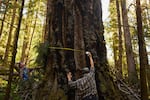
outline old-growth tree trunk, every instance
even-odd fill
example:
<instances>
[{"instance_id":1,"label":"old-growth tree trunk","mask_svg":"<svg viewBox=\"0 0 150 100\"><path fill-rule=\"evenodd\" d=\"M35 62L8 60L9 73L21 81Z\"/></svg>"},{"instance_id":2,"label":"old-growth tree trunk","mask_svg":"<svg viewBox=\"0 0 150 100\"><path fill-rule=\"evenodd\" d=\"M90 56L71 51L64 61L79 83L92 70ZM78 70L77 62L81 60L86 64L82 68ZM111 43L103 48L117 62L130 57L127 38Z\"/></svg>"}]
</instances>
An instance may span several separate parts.
<instances>
[{"instance_id":1,"label":"old-growth tree trunk","mask_svg":"<svg viewBox=\"0 0 150 100\"><path fill-rule=\"evenodd\" d=\"M127 11L126 6L126 0L121 0L122 15L123 25L124 33L125 43L126 55L128 70L128 79L130 84L137 84L138 78L136 70L135 60L134 59L132 47L131 40L130 31L128 21Z\"/></svg>"},{"instance_id":2,"label":"old-growth tree trunk","mask_svg":"<svg viewBox=\"0 0 150 100\"><path fill-rule=\"evenodd\" d=\"M101 100L122 100L124 99L120 96L118 91L114 85L112 78L109 76L108 65L106 57L106 51L105 42L103 34L104 29L103 29L101 4L100 0L87 0L85 3L85 0L48 0L48 6L46 28L46 39L49 43L49 47L53 47L70 48L79 49L82 51L72 51L60 49L61 50L48 48L48 54L46 58L45 65L46 68L45 77L42 84L40 84L38 89L37 91L36 100L74 100L74 92L70 90L68 90L67 86L66 71L69 70L73 73L73 77L78 76L76 72L76 70L86 66L87 65L89 65L89 61L85 55L85 51L90 51L93 55L94 60L96 69L96 80L99 98Z\"/></svg>"},{"instance_id":3,"label":"old-growth tree trunk","mask_svg":"<svg viewBox=\"0 0 150 100\"><path fill-rule=\"evenodd\" d=\"M136 0L136 8L137 24L137 29L139 45L139 49L140 65L140 75L141 91L141 100L148 100L147 84L146 77L146 68L148 68L148 59L146 49L144 37L143 32L142 20L141 11L140 0Z\"/></svg>"},{"instance_id":4,"label":"old-growth tree trunk","mask_svg":"<svg viewBox=\"0 0 150 100\"><path fill-rule=\"evenodd\" d=\"M9 71L9 75L8 82L6 90L6 92L4 100L9 100L10 98L11 88L12 84L11 86L13 75L13 71L15 63L15 60L17 52L17 46L19 34L20 30L21 24L23 13L24 4L24 0L22 0L21 9L19 13L19 17L18 21L19 19L16 31L16 34L14 36L13 49L12 54L11 63Z\"/></svg>"},{"instance_id":5,"label":"old-growth tree trunk","mask_svg":"<svg viewBox=\"0 0 150 100\"><path fill-rule=\"evenodd\" d=\"M120 13L120 9L119 0L116 0L116 5L117 13L118 27L119 41L119 56L118 65L119 75L117 76L122 77L122 52L123 54L122 50L123 52L122 41L122 36L121 23Z\"/></svg>"}]
</instances>

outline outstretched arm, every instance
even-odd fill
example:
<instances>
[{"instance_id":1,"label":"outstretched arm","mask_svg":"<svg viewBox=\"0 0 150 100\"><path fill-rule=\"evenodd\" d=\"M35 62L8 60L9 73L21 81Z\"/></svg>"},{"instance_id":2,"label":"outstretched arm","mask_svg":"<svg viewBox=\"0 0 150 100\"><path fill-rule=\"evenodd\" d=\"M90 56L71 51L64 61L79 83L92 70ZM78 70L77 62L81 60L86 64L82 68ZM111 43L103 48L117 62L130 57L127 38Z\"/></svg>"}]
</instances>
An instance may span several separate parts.
<instances>
[{"instance_id":1,"label":"outstretched arm","mask_svg":"<svg viewBox=\"0 0 150 100\"><path fill-rule=\"evenodd\" d=\"M67 73L68 83L71 88L76 88L77 84L76 81L72 81L71 77L72 78L71 72L69 72Z\"/></svg>"},{"instance_id":2,"label":"outstretched arm","mask_svg":"<svg viewBox=\"0 0 150 100\"><path fill-rule=\"evenodd\" d=\"M90 60L91 69L92 68L94 68L94 62L92 56L93 55L89 52L86 52L86 53L88 56Z\"/></svg>"}]
</instances>

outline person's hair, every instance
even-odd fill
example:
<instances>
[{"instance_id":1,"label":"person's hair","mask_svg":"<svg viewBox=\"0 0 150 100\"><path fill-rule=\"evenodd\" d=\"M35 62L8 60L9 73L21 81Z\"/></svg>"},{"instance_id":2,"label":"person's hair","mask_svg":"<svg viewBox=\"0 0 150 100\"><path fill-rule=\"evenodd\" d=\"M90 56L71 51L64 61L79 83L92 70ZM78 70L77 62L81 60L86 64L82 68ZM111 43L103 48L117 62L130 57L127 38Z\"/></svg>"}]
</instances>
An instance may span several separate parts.
<instances>
[{"instance_id":1,"label":"person's hair","mask_svg":"<svg viewBox=\"0 0 150 100\"><path fill-rule=\"evenodd\" d=\"M19 66L17 67L21 68L24 63L23 62L19 62Z\"/></svg>"},{"instance_id":2,"label":"person's hair","mask_svg":"<svg viewBox=\"0 0 150 100\"><path fill-rule=\"evenodd\" d=\"M90 73L89 72L89 68L87 67L85 67L81 69L82 74Z\"/></svg>"}]
</instances>

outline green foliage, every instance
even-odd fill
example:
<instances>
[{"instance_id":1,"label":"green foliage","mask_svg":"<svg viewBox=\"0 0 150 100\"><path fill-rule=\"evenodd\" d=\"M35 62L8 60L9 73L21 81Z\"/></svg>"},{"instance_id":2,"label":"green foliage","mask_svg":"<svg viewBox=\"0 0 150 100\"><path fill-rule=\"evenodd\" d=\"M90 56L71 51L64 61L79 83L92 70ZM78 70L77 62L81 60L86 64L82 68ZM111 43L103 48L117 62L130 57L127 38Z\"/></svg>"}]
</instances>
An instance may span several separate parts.
<instances>
[{"instance_id":1,"label":"green foliage","mask_svg":"<svg viewBox=\"0 0 150 100\"><path fill-rule=\"evenodd\" d=\"M46 5L46 0L26 0L23 15L23 20L22 20L20 32L18 46L17 51L16 62L20 61L21 57L23 42L23 38L27 31L26 25L27 26L28 24L28 33L30 34L30 38L31 38L31 34L34 32L33 38L31 42L31 45L29 53L29 63L27 63L27 66L32 67L38 66L36 65L38 64L34 63L38 52L37 52L35 47L36 45L40 45L39 43L41 42L43 30L44 26L43 28L44 22L45 12L44 12L46 8L45 3ZM7 11L4 22L3 30L2 34L0 38L0 67L1 67L5 53L8 36L8 32L9 33L12 16L12 12L14 8L18 8L16 9L15 18L16 18L13 26L12 37L12 38L8 63L10 63L12 55L11 56L12 51L11 48L13 47L12 43L14 39L14 35L16 30L16 27L18 23L18 19L19 9L21 5L22 0L17 0L17 4L14 5L14 1L16 0L9 0L9 1L8 9L6 10L6 1L8 1L8 0L3 0L2 3L3 3L1 7L0 8L0 26L2 26L1 24L3 19L4 13L4 11ZM17 79L13 79L11 96L13 100L21 100L18 91L20 82L18 81L18 77ZM31 85L39 84L37 83L40 82L43 77L42 70L38 71L32 71L30 78L30 81ZM7 83L7 82L1 79L0 80L0 89L5 90ZM2 99L5 94L0 92L0 100L4 100ZM28 13L30 15L29 20L27 17ZM32 86L33 89L36 86ZM5 65L4 63L4 68L6 68ZM6 78L8 77L4 76L2 76ZM37 12L37 16L36 18L36 14ZM16 78L16 76L13 77ZM34 22L37 21L36 23ZM44 61L43 58L42 60ZM29 7L30 5L30 9ZM29 22L30 20L30 24Z\"/></svg>"},{"instance_id":2,"label":"green foliage","mask_svg":"<svg viewBox=\"0 0 150 100\"><path fill-rule=\"evenodd\" d=\"M36 61L39 65L44 65L45 60L47 56L49 44L48 42L44 42L46 43L41 43L37 46L37 50L38 54Z\"/></svg>"},{"instance_id":3,"label":"green foliage","mask_svg":"<svg viewBox=\"0 0 150 100\"><path fill-rule=\"evenodd\" d=\"M0 100L3 100L4 94L3 92L0 92Z\"/></svg>"},{"instance_id":4,"label":"green foliage","mask_svg":"<svg viewBox=\"0 0 150 100\"><path fill-rule=\"evenodd\" d=\"M0 79L0 100L4 100L2 98L4 97L5 93L5 88L7 84L7 82L1 78Z\"/></svg>"},{"instance_id":5,"label":"green foliage","mask_svg":"<svg viewBox=\"0 0 150 100\"><path fill-rule=\"evenodd\" d=\"M1 87L5 87L7 83L6 81L1 78L0 79L0 85Z\"/></svg>"},{"instance_id":6,"label":"green foliage","mask_svg":"<svg viewBox=\"0 0 150 100\"><path fill-rule=\"evenodd\" d=\"M33 100L34 96L34 93L37 88L38 84L42 81L41 80L43 77L41 73L41 71L39 71L33 70L35 71L30 72L29 78L30 79L25 81L17 78L14 79L12 85L11 90L12 88L11 96L12 100L25 100L26 97L26 100ZM2 95L2 97L5 95L1 94L0 95Z\"/></svg>"}]
</instances>

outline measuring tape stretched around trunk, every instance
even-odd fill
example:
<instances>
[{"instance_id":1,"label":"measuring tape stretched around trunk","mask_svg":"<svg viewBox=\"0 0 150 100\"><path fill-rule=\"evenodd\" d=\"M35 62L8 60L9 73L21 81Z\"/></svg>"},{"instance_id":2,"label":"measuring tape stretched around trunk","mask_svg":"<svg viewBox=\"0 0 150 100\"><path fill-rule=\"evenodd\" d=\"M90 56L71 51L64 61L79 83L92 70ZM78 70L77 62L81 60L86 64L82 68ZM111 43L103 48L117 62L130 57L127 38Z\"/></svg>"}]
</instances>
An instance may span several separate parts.
<instances>
[{"instance_id":1,"label":"measuring tape stretched around trunk","mask_svg":"<svg viewBox=\"0 0 150 100\"><path fill-rule=\"evenodd\" d=\"M56 47L48 47L51 49L55 49L66 50L78 52L86 52L84 50L80 50L76 49L68 48Z\"/></svg>"}]
</instances>

